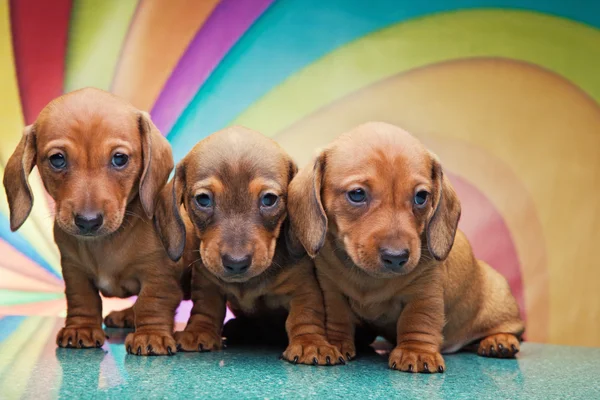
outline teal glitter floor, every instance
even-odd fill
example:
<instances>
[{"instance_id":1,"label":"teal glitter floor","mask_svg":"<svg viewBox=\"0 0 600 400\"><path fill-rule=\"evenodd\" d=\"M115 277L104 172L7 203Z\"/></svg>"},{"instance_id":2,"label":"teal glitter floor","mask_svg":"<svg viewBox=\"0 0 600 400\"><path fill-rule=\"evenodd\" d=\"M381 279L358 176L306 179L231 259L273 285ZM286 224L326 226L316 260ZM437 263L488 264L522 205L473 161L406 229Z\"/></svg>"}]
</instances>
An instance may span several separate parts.
<instances>
[{"instance_id":1,"label":"teal glitter floor","mask_svg":"<svg viewBox=\"0 0 600 400\"><path fill-rule=\"evenodd\" d=\"M54 335L63 323L60 319L33 317L5 317L0 320L0 399L27 398L37 399L68 398L76 399L99 398L137 399L156 398L270 398L356 398L497 399L543 399L566 398L600 399L600 349L556 346L525 343L517 360L492 360L465 353L446 356L447 373L430 375L400 373L387 369L386 358L374 351L345 366L332 367L295 366L277 359L282 349L265 349L229 348L219 353L179 353L172 357L140 357L127 355L122 342L127 331L113 330L107 331L112 339L101 349L79 350L54 348Z\"/></svg>"}]
</instances>

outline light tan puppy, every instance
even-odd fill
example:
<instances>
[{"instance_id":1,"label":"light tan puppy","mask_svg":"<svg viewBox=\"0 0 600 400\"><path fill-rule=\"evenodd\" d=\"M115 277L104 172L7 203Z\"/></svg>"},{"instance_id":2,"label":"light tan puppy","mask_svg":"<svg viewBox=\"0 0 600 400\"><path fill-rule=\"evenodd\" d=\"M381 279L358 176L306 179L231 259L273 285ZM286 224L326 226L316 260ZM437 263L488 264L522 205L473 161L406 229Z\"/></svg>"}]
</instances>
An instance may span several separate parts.
<instances>
[{"instance_id":1,"label":"light tan puppy","mask_svg":"<svg viewBox=\"0 0 600 400\"><path fill-rule=\"evenodd\" d=\"M311 164L301 170L290 185L288 202L293 229L309 254L315 257L318 277L324 292L328 339L349 358L355 356L354 331L356 325L367 324L396 345L389 358L389 368L412 372L443 372L446 366L440 352L454 352L473 342L479 341L478 353L483 356L512 357L519 351L519 340L524 328L516 302L505 279L488 265L476 259L466 238L457 228L460 215L460 203L437 158L416 139L398 127L384 123L371 122L360 126L341 136L317 156Z\"/></svg>"},{"instance_id":2,"label":"light tan puppy","mask_svg":"<svg viewBox=\"0 0 600 400\"><path fill-rule=\"evenodd\" d=\"M166 183L173 164L170 146L145 113L138 110L124 100L101 90L88 88L69 93L54 100L44 108L34 124L25 128L22 139L6 166L4 184L10 208L11 230L17 230L31 212L33 198L26 178L36 164L46 189L55 202L54 238L60 251L62 270L66 287L67 315L65 326L56 336L59 347L84 348L102 346L106 337L102 329L102 305L100 295L123 298L138 294L135 307L109 314L106 320L107 327L135 327L136 331L128 335L125 342L129 352L141 355L173 354L177 348L172 334L175 310L182 298L182 286L185 282L185 262L173 263L168 257L152 224L156 199L160 190Z\"/></svg>"}]
</instances>

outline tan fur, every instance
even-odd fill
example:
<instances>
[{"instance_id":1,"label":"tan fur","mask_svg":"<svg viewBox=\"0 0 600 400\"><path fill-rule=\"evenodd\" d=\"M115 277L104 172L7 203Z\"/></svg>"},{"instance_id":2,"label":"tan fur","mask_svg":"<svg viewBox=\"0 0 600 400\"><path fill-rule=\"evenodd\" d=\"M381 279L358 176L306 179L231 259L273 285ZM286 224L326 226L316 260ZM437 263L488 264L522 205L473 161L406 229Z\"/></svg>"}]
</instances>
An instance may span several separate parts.
<instances>
[{"instance_id":1,"label":"tan fur","mask_svg":"<svg viewBox=\"0 0 600 400\"><path fill-rule=\"evenodd\" d=\"M175 352L175 342L172 336L174 312L182 297L183 262L175 263L169 259L152 225L155 201L173 166L170 146L145 113L141 112L122 99L100 90L88 88L76 91L57 98L45 107L34 124L26 128L21 142L8 162L4 177L4 183L11 211L11 228L17 230L28 216L34 201L26 178L36 164L45 187L55 202L54 236L61 255L62 269L66 287L67 315L65 326L57 335L57 344L62 347L84 348L101 346L105 340L102 324L102 306L99 292L108 297L127 297L138 294L138 300L132 309L110 314L106 320L107 326L125 327L135 325L136 331L128 335L125 343L130 352L138 354L170 354ZM76 215L103 215L103 223L97 231L84 235L75 222ZM114 168L110 161L116 152L130 156L127 165L121 169ZM48 158L59 153L65 157L68 166L60 171L52 167Z\"/></svg>"},{"instance_id":2,"label":"tan fur","mask_svg":"<svg viewBox=\"0 0 600 400\"><path fill-rule=\"evenodd\" d=\"M518 338L524 329L516 302L505 279L485 263L475 259L467 239L456 229L460 215L460 202L443 172L437 157L428 151L411 135L392 125L374 122L362 125L341 136L318 155L312 163L299 171L289 187L289 208L293 230L310 255L314 255L319 279L323 288L326 308L328 338L344 355L355 356L354 331L357 324L368 324L396 345L389 358L389 366L394 369L413 372L441 372L446 368L440 352L454 352L472 342L481 340L478 354L511 358L519 349ZM385 250L410 253L404 265L394 271L385 263L381 252ZM367 201L358 205L349 200L347 193L358 187L367 193ZM427 202L421 207L413 203L415 194L421 191L428 192Z\"/></svg>"},{"instance_id":3,"label":"tan fur","mask_svg":"<svg viewBox=\"0 0 600 400\"><path fill-rule=\"evenodd\" d=\"M258 133L242 127L231 127L218 132L199 142L179 164L174 178L163 191L157 210L158 229L172 258L178 259L184 241L196 249L197 259L193 266L192 297L194 304L190 319L184 331L175 333L178 344L183 351L208 351L220 349L223 320L227 301L237 316L263 317L287 312L286 329L290 344L283 354L284 358L294 363L326 365L344 363L342 356L325 338L323 298L315 276L314 265L308 257L298 257L289 251L285 243L294 244L286 230L287 202L287 187L296 170L295 164L275 142ZM245 272L233 274L226 269L224 257L231 256L237 259L247 255L251 256L251 264ZM261 196L266 193L276 194L279 198L277 205L266 209L260 207ZM200 195L211 196L214 207L201 207L195 198Z\"/></svg>"}]
</instances>

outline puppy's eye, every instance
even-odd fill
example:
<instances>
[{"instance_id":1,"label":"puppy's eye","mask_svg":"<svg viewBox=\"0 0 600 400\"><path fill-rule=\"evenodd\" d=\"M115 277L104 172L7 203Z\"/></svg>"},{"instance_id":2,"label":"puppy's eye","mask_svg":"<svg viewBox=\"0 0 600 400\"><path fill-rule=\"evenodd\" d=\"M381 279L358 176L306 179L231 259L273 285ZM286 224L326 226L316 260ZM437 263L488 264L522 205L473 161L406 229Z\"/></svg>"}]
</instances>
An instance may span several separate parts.
<instances>
[{"instance_id":1,"label":"puppy's eye","mask_svg":"<svg viewBox=\"0 0 600 400\"><path fill-rule=\"evenodd\" d=\"M57 170L61 170L65 168L67 165L66 159L64 155L60 153L55 153L57 154L54 154L49 157L49 161L52 167Z\"/></svg>"},{"instance_id":2,"label":"puppy's eye","mask_svg":"<svg viewBox=\"0 0 600 400\"><path fill-rule=\"evenodd\" d=\"M429 195L429 193L425 191L420 191L415 194L414 199L414 203L417 207L421 207L425 205L427 202Z\"/></svg>"},{"instance_id":3,"label":"puppy's eye","mask_svg":"<svg viewBox=\"0 0 600 400\"><path fill-rule=\"evenodd\" d=\"M265 208L269 208L274 206L278 201L279 197L276 195L272 193L267 193L262 196L261 201L261 207Z\"/></svg>"},{"instance_id":4,"label":"puppy's eye","mask_svg":"<svg viewBox=\"0 0 600 400\"><path fill-rule=\"evenodd\" d=\"M115 153L112 158L111 162L114 167L119 168L123 168L128 162L129 157L125 154L119 153Z\"/></svg>"},{"instance_id":5,"label":"puppy's eye","mask_svg":"<svg viewBox=\"0 0 600 400\"><path fill-rule=\"evenodd\" d=\"M209 208L213 206L213 202L212 198L209 194L205 193L203 193L195 196L195 200L199 207L204 208Z\"/></svg>"},{"instance_id":6,"label":"puppy's eye","mask_svg":"<svg viewBox=\"0 0 600 400\"><path fill-rule=\"evenodd\" d=\"M356 204L360 204L365 202L367 197L365 190L360 188L357 188L347 192L347 197L350 202Z\"/></svg>"}]
</instances>

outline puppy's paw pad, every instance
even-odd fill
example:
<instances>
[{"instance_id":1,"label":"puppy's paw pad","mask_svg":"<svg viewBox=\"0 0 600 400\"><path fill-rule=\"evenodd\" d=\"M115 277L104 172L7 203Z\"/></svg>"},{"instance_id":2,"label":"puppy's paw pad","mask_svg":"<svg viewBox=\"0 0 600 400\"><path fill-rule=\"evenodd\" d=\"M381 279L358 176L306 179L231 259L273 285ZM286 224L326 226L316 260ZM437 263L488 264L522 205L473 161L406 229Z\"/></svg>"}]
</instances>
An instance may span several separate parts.
<instances>
[{"instance_id":1,"label":"puppy's paw pad","mask_svg":"<svg viewBox=\"0 0 600 400\"><path fill-rule=\"evenodd\" d=\"M337 348L322 338L316 338L314 339L305 339L292 341L284 352L282 356L284 359L294 364L299 364L329 366L347 363L345 359Z\"/></svg>"},{"instance_id":2,"label":"puppy's paw pad","mask_svg":"<svg viewBox=\"0 0 600 400\"><path fill-rule=\"evenodd\" d=\"M439 352L430 352L422 350L402 348L403 347L396 347L391 353L389 357L388 364L391 369L407 372L438 373L443 373L446 369L444 360Z\"/></svg>"},{"instance_id":3,"label":"puppy's paw pad","mask_svg":"<svg viewBox=\"0 0 600 400\"><path fill-rule=\"evenodd\" d=\"M346 361L350 361L356 357L356 350L354 342L351 339L343 340L330 339L329 341L331 345L335 347L343 356Z\"/></svg>"},{"instance_id":4,"label":"puppy's paw pad","mask_svg":"<svg viewBox=\"0 0 600 400\"><path fill-rule=\"evenodd\" d=\"M179 350L189 352L205 352L221 350L223 346L221 336L214 332L206 331L180 331L175 333L175 338Z\"/></svg>"},{"instance_id":5,"label":"puppy's paw pad","mask_svg":"<svg viewBox=\"0 0 600 400\"><path fill-rule=\"evenodd\" d=\"M131 333L126 337L125 344L128 353L130 354L143 356L158 355L173 355L176 353L177 349L176 343L172 335L167 331L143 331Z\"/></svg>"},{"instance_id":6,"label":"puppy's paw pad","mask_svg":"<svg viewBox=\"0 0 600 400\"><path fill-rule=\"evenodd\" d=\"M131 329L135 328L134 321L134 314L132 310L126 309L127 310L115 311L109 313L104 319L104 323L106 327L115 328L120 328Z\"/></svg>"},{"instance_id":7,"label":"puppy's paw pad","mask_svg":"<svg viewBox=\"0 0 600 400\"><path fill-rule=\"evenodd\" d=\"M483 339L479 344L477 353L482 356L486 357L503 358L514 358L520 350L520 344L518 339L515 335L502 333L489 336Z\"/></svg>"},{"instance_id":8,"label":"puppy's paw pad","mask_svg":"<svg viewBox=\"0 0 600 400\"><path fill-rule=\"evenodd\" d=\"M56 342L59 347L66 348L99 348L104 344L106 337L105 333L100 327L80 326L63 327L58 333L56 338Z\"/></svg>"}]
</instances>

